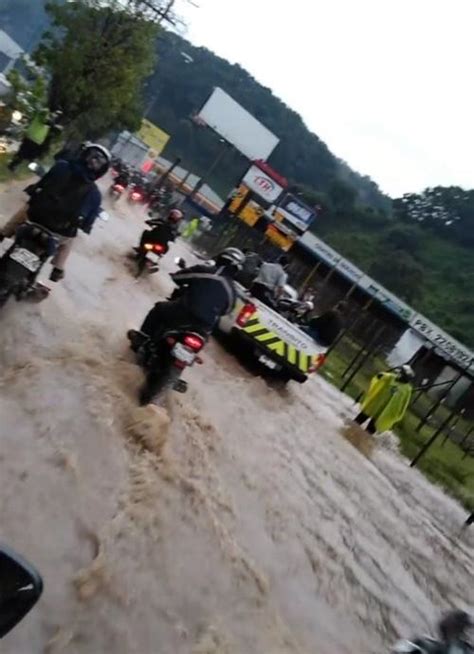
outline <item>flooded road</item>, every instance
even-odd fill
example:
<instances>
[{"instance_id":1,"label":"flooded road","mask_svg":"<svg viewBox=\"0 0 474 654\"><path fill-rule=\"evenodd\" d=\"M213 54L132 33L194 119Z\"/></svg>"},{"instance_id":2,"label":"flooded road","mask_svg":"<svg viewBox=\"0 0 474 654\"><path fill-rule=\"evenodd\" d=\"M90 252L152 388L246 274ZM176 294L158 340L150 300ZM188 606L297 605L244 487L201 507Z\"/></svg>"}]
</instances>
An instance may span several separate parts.
<instances>
[{"instance_id":1,"label":"flooded road","mask_svg":"<svg viewBox=\"0 0 474 654\"><path fill-rule=\"evenodd\" d=\"M381 654L400 634L427 629L444 607L472 603L472 533L463 542L455 537L465 513L389 447L381 446L367 459L345 438L354 410L349 400L320 378L279 392L245 370L231 354L212 341L204 352L205 363L188 371L189 394L173 396L169 428L154 419L155 440L145 449L135 429L149 419L135 405L141 374L127 351L126 328L137 326L153 302L166 296L172 286L167 274L183 245L172 248L159 275L136 282L126 267L125 256L143 229L143 213L121 201L109 222L97 224L91 236L79 235L65 278L42 305L8 303L1 314L0 383L0 538L35 563L45 579L45 594L37 607L0 646L2 654L113 652L117 654ZM0 211L5 219L21 200L17 188L0 193Z\"/></svg>"}]
</instances>

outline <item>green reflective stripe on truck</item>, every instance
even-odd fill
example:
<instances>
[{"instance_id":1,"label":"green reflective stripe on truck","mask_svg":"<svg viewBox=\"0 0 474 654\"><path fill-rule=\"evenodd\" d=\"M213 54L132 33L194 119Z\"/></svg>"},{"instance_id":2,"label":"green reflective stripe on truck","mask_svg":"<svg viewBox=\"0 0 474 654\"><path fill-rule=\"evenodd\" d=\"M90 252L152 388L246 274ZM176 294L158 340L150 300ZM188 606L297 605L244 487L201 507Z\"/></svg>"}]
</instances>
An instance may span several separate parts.
<instances>
[{"instance_id":1,"label":"green reflective stripe on truck","mask_svg":"<svg viewBox=\"0 0 474 654\"><path fill-rule=\"evenodd\" d=\"M313 364L313 358L312 356L300 351L294 346L284 341L277 335L273 332L269 330L262 324L258 318L251 318L241 330L250 336L257 342L266 347L269 351L274 352L281 357L288 361L288 363L306 373Z\"/></svg>"}]
</instances>

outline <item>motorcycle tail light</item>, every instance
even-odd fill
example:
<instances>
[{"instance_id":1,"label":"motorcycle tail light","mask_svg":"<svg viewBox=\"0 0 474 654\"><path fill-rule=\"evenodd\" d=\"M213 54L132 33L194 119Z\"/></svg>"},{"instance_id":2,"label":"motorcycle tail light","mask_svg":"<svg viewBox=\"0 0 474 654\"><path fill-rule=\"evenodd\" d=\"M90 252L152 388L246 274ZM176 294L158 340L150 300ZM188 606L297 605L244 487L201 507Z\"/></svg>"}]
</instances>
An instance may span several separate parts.
<instances>
[{"instance_id":1,"label":"motorcycle tail light","mask_svg":"<svg viewBox=\"0 0 474 654\"><path fill-rule=\"evenodd\" d=\"M238 315L237 319L237 323L240 327L244 327L251 318L256 313L257 309L255 305L251 303L246 303Z\"/></svg>"},{"instance_id":2,"label":"motorcycle tail light","mask_svg":"<svg viewBox=\"0 0 474 654\"><path fill-rule=\"evenodd\" d=\"M155 244L153 249L154 249L155 252L160 254L164 253L165 249L163 245L159 244Z\"/></svg>"},{"instance_id":3,"label":"motorcycle tail light","mask_svg":"<svg viewBox=\"0 0 474 654\"><path fill-rule=\"evenodd\" d=\"M134 192L131 194L131 198L134 200L140 200L141 198L141 194L137 193L138 192Z\"/></svg>"},{"instance_id":4,"label":"motorcycle tail light","mask_svg":"<svg viewBox=\"0 0 474 654\"><path fill-rule=\"evenodd\" d=\"M122 192L125 190L125 187L119 184L115 184L113 188L115 191Z\"/></svg>"},{"instance_id":5,"label":"motorcycle tail light","mask_svg":"<svg viewBox=\"0 0 474 654\"><path fill-rule=\"evenodd\" d=\"M187 334L184 338L184 344L195 352L200 351L204 347L205 341L200 337L194 334Z\"/></svg>"}]
</instances>

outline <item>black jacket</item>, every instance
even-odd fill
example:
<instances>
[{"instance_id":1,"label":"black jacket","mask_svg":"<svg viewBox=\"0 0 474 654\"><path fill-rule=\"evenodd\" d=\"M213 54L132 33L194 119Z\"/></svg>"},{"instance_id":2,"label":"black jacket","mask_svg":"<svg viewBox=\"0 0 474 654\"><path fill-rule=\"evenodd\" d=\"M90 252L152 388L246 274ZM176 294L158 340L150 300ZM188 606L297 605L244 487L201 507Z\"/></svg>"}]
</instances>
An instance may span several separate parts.
<instances>
[{"instance_id":1,"label":"black jacket","mask_svg":"<svg viewBox=\"0 0 474 654\"><path fill-rule=\"evenodd\" d=\"M235 305L237 296L232 279L223 275L217 274L217 266L198 265L172 274L173 281L180 287L185 287L181 296L181 301L185 303L190 312L203 324L210 330L214 328L219 318L231 312Z\"/></svg>"},{"instance_id":2,"label":"black jacket","mask_svg":"<svg viewBox=\"0 0 474 654\"><path fill-rule=\"evenodd\" d=\"M145 222L152 228L148 231L145 231L142 236L146 236L149 240L149 242L158 243L165 245L175 240L178 235L178 227L165 220L157 219L152 219Z\"/></svg>"}]
</instances>

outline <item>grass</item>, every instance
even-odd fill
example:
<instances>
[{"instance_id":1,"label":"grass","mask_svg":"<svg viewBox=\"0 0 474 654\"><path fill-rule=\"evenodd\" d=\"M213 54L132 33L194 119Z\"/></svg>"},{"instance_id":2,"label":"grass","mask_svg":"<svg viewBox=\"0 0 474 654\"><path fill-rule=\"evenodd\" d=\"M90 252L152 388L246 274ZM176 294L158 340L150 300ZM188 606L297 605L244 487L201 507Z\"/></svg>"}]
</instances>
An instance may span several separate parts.
<instances>
[{"instance_id":1,"label":"grass","mask_svg":"<svg viewBox=\"0 0 474 654\"><path fill-rule=\"evenodd\" d=\"M27 164L21 164L15 173L12 173L7 167L8 162L11 158L11 154L0 154L0 183L10 181L16 179L20 179L28 177L33 174L28 170Z\"/></svg>"},{"instance_id":2,"label":"grass","mask_svg":"<svg viewBox=\"0 0 474 654\"><path fill-rule=\"evenodd\" d=\"M465 506L470 511L474 510L474 460L471 455L464 458L465 453L458 445L449 439L443 444L445 435L443 432L418 463L418 468L432 481L442 487ZM434 427L426 424L418 433L416 429L420 420L420 416L425 414L433 401L424 395L413 409L409 408L403 421L397 425L394 430L400 440L400 452L411 461L434 432ZM356 351L357 346L347 338L330 353L321 373L329 382L340 388L343 382L343 373ZM385 361L380 357L375 357L360 370L345 389L345 393L355 399L366 390L372 376L377 372L388 367ZM434 416L433 423L437 425L447 416L448 408L440 405ZM459 421L458 427L464 434L468 427L467 421Z\"/></svg>"}]
</instances>

